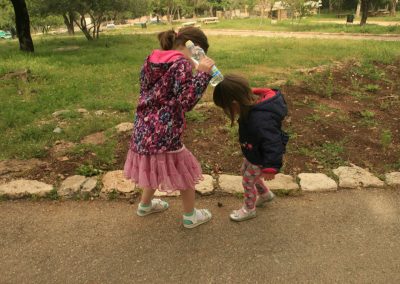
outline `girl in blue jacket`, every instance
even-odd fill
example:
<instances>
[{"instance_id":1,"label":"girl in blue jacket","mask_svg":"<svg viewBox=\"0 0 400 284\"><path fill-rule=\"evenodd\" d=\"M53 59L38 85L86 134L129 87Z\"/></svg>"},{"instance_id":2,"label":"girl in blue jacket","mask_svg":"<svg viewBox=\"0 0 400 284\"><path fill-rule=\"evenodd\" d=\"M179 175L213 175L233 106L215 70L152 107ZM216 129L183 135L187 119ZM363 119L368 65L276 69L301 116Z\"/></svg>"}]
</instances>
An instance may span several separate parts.
<instances>
[{"instance_id":1,"label":"girl in blue jacket","mask_svg":"<svg viewBox=\"0 0 400 284\"><path fill-rule=\"evenodd\" d=\"M236 118L238 116L239 132L239 139L244 160L241 170L243 177L244 197L245 195L244 205L241 209L235 210L230 214L230 218L235 221L243 221L256 217L256 213L255 206L260 207L274 198L274 194L265 185L262 180L272 180L279 171L282 166L282 160L288 140L288 135L281 129L282 125L282 121L287 114L287 105L282 95L279 90L275 90L263 88L255 88L251 89L247 80L240 76L231 74L225 76L224 80L215 87L213 95L213 99L215 104L223 109L225 113L229 116L233 125Z\"/></svg>"}]
</instances>

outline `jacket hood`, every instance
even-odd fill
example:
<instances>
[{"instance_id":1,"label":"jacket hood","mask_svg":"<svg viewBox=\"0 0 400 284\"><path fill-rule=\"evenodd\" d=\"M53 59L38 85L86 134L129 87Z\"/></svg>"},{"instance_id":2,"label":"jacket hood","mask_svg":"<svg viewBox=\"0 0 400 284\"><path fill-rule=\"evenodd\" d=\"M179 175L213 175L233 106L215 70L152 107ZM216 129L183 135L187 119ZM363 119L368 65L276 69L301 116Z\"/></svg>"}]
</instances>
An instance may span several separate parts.
<instances>
[{"instance_id":1,"label":"jacket hood","mask_svg":"<svg viewBox=\"0 0 400 284\"><path fill-rule=\"evenodd\" d=\"M165 63L173 62L180 58L184 57L183 53L176 50L154 50L150 56L149 57L149 61L152 63L158 64Z\"/></svg>"},{"instance_id":2,"label":"jacket hood","mask_svg":"<svg viewBox=\"0 0 400 284\"><path fill-rule=\"evenodd\" d=\"M164 76L166 76L166 74L176 61L184 59L184 55L180 52L175 50L169 50L165 51L161 50L154 50L151 54L147 59L144 65L142 70L142 74L144 81L144 86L142 87L149 89L153 87L156 82L160 80Z\"/></svg>"},{"instance_id":3,"label":"jacket hood","mask_svg":"<svg viewBox=\"0 0 400 284\"><path fill-rule=\"evenodd\" d=\"M274 90L277 94L267 99L263 100L255 105L253 107L251 111L256 111L254 112L261 111L268 111L274 113L280 117L282 118L286 116L287 114L287 106L283 96L282 95L279 90Z\"/></svg>"}]
</instances>

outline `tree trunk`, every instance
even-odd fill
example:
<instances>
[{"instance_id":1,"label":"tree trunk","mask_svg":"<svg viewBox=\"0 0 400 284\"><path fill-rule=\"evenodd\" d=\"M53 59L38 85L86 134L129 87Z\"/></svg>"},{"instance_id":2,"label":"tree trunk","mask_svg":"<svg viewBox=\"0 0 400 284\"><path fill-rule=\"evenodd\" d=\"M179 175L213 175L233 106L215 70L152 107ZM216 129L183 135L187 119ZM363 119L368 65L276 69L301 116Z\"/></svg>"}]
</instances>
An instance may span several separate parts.
<instances>
[{"instance_id":1,"label":"tree trunk","mask_svg":"<svg viewBox=\"0 0 400 284\"><path fill-rule=\"evenodd\" d=\"M210 13L210 17L213 17L213 7L211 6L209 11Z\"/></svg>"},{"instance_id":2,"label":"tree trunk","mask_svg":"<svg viewBox=\"0 0 400 284\"><path fill-rule=\"evenodd\" d=\"M361 5L361 0L358 0L358 2L356 12L356 17L360 17Z\"/></svg>"},{"instance_id":3,"label":"tree trunk","mask_svg":"<svg viewBox=\"0 0 400 284\"><path fill-rule=\"evenodd\" d=\"M66 26L68 30L68 34L70 35L74 35L74 14L72 12L68 12L63 14L64 23Z\"/></svg>"},{"instance_id":4,"label":"tree trunk","mask_svg":"<svg viewBox=\"0 0 400 284\"><path fill-rule=\"evenodd\" d=\"M34 52L34 47L31 35L30 28L30 21L28 12L25 0L11 0L14 8L16 23L17 34L19 41L20 46L20 50L28 52Z\"/></svg>"},{"instance_id":5,"label":"tree trunk","mask_svg":"<svg viewBox=\"0 0 400 284\"><path fill-rule=\"evenodd\" d=\"M333 0L329 0L329 12L332 12L333 10Z\"/></svg>"},{"instance_id":6,"label":"tree trunk","mask_svg":"<svg viewBox=\"0 0 400 284\"><path fill-rule=\"evenodd\" d=\"M371 0L361 0L361 11L362 17L360 23L361 26L365 25L367 20L369 7L370 1Z\"/></svg>"},{"instance_id":7,"label":"tree trunk","mask_svg":"<svg viewBox=\"0 0 400 284\"><path fill-rule=\"evenodd\" d=\"M84 34L87 39L89 40L93 40L93 38L90 33L90 32L87 28L86 20L85 19L85 15L80 14L80 22L78 22L75 18L74 20L77 25L81 30Z\"/></svg>"},{"instance_id":8,"label":"tree trunk","mask_svg":"<svg viewBox=\"0 0 400 284\"><path fill-rule=\"evenodd\" d=\"M391 3L390 15L392 16L396 16L396 9L398 1L399 0L392 0Z\"/></svg>"}]
</instances>

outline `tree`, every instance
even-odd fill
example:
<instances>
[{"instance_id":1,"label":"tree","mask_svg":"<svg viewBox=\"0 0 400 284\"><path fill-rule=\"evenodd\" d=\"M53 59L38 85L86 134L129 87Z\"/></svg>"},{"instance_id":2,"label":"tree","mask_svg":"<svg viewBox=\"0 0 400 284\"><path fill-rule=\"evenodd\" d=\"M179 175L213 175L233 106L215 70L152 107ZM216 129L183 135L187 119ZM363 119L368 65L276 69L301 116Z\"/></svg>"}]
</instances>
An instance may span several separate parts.
<instances>
[{"instance_id":1,"label":"tree","mask_svg":"<svg viewBox=\"0 0 400 284\"><path fill-rule=\"evenodd\" d=\"M365 25L368 17L368 12L370 5L370 1L372 0L361 0L361 18L360 25L363 26Z\"/></svg>"},{"instance_id":2,"label":"tree","mask_svg":"<svg viewBox=\"0 0 400 284\"><path fill-rule=\"evenodd\" d=\"M19 41L20 46L20 50L28 52L34 52L34 47L31 35L30 28L30 20L29 15L25 1L26 0L11 0L14 8L17 34Z\"/></svg>"},{"instance_id":3,"label":"tree","mask_svg":"<svg viewBox=\"0 0 400 284\"><path fill-rule=\"evenodd\" d=\"M316 1L298 0L285 0L284 3L289 9L291 11L292 19L293 22L294 17L298 17L299 21L304 17L310 15L313 8L319 8L320 6L320 1Z\"/></svg>"},{"instance_id":4,"label":"tree","mask_svg":"<svg viewBox=\"0 0 400 284\"><path fill-rule=\"evenodd\" d=\"M44 33L48 32L50 28L55 27L62 26L63 23L62 18L60 15L50 12L49 8L47 1L41 0L26 0L27 7L30 15L31 27L35 30L40 31ZM48 1L48 2L52 3L54 2Z\"/></svg>"},{"instance_id":5,"label":"tree","mask_svg":"<svg viewBox=\"0 0 400 284\"><path fill-rule=\"evenodd\" d=\"M54 0L50 1L44 0L27 0L28 9L32 17L32 26L42 25L44 30L49 26L59 25L63 22L67 28L69 34L72 35L74 34L74 23L75 13L73 9L75 2L67 0Z\"/></svg>"},{"instance_id":6,"label":"tree","mask_svg":"<svg viewBox=\"0 0 400 284\"><path fill-rule=\"evenodd\" d=\"M0 29L9 30L13 27L15 26L15 15L12 3L8 0L0 0Z\"/></svg>"},{"instance_id":7,"label":"tree","mask_svg":"<svg viewBox=\"0 0 400 284\"><path fill-rule=\"evenodd\" d=\"M396 16L396 9L398 2L398 0L391 0L390 3L391 8L390 9L390 15L392 16Z\"/></svg>"},{"instance_id":8,"label":"tree","mask_svg":"<svg viewBox=\"0 0 400 284\"><path fill-rule=\"evenodd\" d=\"M356 13L356 17L359 17L361 12L361 0L358 0L357 4Z\"/></svg>"}]
</instances>

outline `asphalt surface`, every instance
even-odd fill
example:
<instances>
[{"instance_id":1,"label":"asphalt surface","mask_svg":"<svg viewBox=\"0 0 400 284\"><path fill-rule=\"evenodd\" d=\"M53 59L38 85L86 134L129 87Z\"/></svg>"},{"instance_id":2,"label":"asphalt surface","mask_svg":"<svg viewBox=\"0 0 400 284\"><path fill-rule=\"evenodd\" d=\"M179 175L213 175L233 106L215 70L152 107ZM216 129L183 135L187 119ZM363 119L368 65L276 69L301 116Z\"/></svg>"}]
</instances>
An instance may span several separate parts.
<instances>
[{"instance_id":1,"label":"asphalt surface","mask_svg":"<svg viewBox=\"0 0 400 284\"><path fill-rule=\"evenodd\" d=\"M209 207L215 216L210 223L191 230L184 229L181 223L180 200L175 198L169 199L171 207L168 211L141 218L133 214L136 206L124 201L10 201L0 202L0 283L400 283L400 189L383 189L377 190L341 191L323 194L308 194L298 197L277 198L265 208L258 210L258 217L242 223L234 223L228 219L228 213L240 206L241 200L234 197L221 197L215 196L198 198L198 207ZM223 207L216 206L219 201Z\"/></svg>"}]
</instances>

